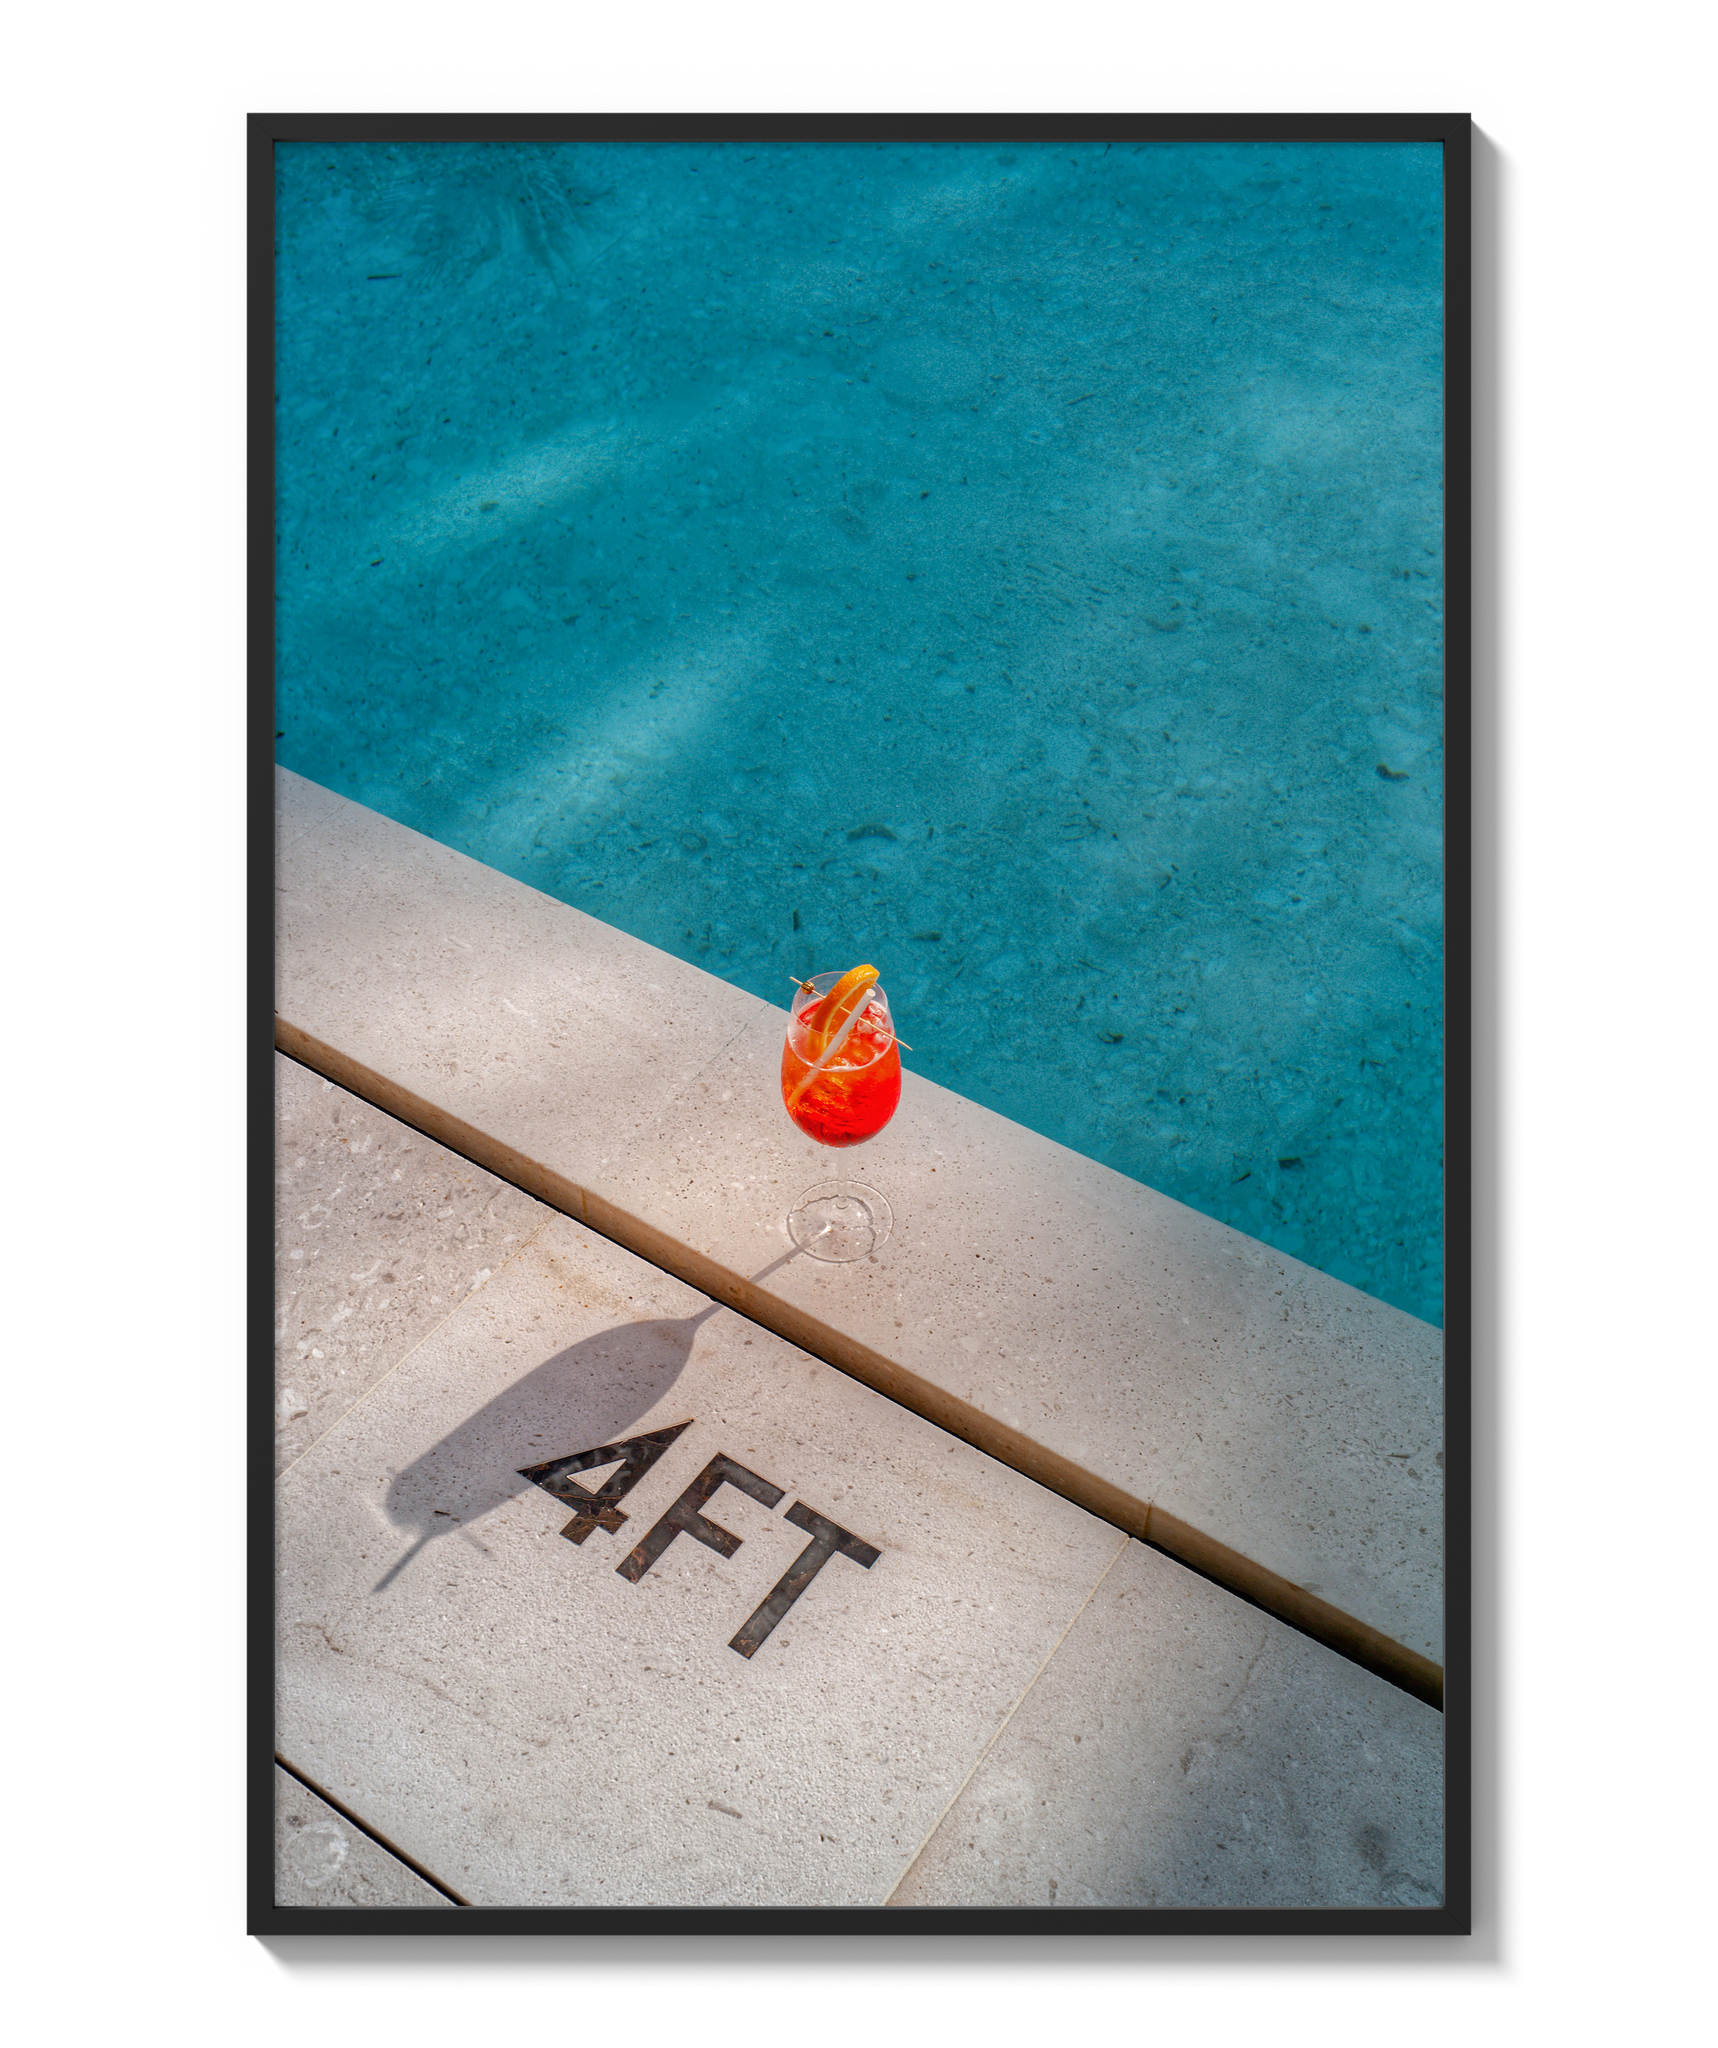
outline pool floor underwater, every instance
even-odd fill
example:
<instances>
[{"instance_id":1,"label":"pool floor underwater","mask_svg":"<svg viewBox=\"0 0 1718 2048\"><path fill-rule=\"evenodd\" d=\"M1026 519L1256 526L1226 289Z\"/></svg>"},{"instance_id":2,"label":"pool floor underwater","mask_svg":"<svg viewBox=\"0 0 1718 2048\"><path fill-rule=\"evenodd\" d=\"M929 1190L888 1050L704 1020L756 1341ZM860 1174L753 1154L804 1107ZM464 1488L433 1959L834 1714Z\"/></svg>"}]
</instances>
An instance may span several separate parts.
<instances>
[{"instance_id":1,"label":"pool floor underwater","mask_svg":"<svg viewBox=\"0 0 1718 2048\"><path fill-rule=\"evenodd\" d=\"M303 146L280 151L278 755L288 767L778 1004L792 975L874 960L919 1072L1430 1322L1442 1322L1441 234L1438 151L1405 145Z\"/></svg>"}]
</instances>

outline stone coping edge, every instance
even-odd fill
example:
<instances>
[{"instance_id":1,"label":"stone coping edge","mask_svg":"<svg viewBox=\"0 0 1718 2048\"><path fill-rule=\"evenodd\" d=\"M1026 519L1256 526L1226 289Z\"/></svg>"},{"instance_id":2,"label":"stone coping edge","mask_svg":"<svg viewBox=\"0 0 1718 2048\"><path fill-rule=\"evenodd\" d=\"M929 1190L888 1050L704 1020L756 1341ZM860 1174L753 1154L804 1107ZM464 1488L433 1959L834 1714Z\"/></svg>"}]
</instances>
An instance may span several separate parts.
<instances>
[{"instance_id":1,"label":"stone coping edge","mask_svg":"<svg viewBox=\"0 0 1718 2048\"><path fill-rule=\"evenodd\" d=\"M273 1040L278 1051L562 1214L570 1217L941 1428L1437 1709L1443 1710L1444 1673L1433 1661L1154 1505L1145 1503L763 1288L762 1276L742 1276L323 1042L276 1013Z\"/></svg>"}]
</instances>

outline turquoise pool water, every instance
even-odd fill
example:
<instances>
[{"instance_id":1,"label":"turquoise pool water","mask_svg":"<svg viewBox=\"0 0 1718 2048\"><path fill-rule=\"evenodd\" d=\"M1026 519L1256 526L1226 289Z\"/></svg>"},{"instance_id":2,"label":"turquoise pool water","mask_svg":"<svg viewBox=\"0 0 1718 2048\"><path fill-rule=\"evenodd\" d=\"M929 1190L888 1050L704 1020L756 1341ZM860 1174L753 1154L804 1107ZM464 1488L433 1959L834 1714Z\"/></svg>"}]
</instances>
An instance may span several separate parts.
<instances>
[{"instance_id":1,"label":"turquoise pool water","mask_svg":"<svg viewBox=\"0 0 1718 2048\"><path fill-rule=\"evenodd\" d=\"M291 768L780 1004L790 975L875 960L918 1071L1431 1322L1442 1316L1441 158L1419 145L300 146L279 152L278 757Z\"/></svg>"}]
</instances>

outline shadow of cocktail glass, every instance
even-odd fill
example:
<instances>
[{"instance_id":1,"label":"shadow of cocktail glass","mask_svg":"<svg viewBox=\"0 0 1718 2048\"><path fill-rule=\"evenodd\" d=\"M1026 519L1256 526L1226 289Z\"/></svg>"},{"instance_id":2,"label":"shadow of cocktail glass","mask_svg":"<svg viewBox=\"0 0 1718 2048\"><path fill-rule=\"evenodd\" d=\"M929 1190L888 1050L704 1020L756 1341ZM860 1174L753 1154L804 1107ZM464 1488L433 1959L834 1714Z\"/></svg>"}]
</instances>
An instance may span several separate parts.
<instances>
[{"instance_id":1,"label":"shadow of cocktail glass","mask_svg":"<svg viewBox=\"0 0 1718 2048\"><path fill-rule=\"evenodd\" d=\"M699 1328L726 1305L713 1301L686 1317L641 1320L608 1327L551 1355L468 1417L394 1478L383 1505L390 1521L413 1540L372 1590L383 1593L433 1540L468 1526L532 1487L521 1469L619 1441L666 1396L685 1368ZM800 1254L795 1249L773 1261L751 1279L760 1281Z\"/></svg>"}]
</instances>

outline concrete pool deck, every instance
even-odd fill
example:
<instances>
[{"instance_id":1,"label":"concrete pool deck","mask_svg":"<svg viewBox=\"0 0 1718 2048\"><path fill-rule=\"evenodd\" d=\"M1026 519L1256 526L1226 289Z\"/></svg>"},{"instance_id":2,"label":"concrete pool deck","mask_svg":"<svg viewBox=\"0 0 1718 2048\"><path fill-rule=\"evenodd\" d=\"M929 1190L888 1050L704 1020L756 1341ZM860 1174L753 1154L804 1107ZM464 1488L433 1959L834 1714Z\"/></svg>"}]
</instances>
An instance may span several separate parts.
<instances>
[{"instance_id":1,"label":"concrete pool deck","mask_svg":"<svg viewBox=\"0 0 1718 2048\"><path fill-rule=\"evenodd\" d=\"M1437 1331L908 1073L898 1116L854 1164L893 1201L896 1231L870 1260L831 1268L793 1250L782 1213L829 1159L786 1122L776 1080L785 1012L282 770L277 871L277 1901L281 1906L1032 1906L1433 1909L1443 1901L1441 1340Z\"/></svg>"}]
</instances>

